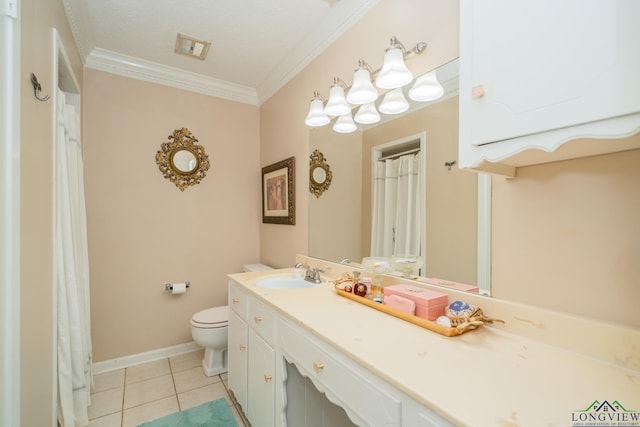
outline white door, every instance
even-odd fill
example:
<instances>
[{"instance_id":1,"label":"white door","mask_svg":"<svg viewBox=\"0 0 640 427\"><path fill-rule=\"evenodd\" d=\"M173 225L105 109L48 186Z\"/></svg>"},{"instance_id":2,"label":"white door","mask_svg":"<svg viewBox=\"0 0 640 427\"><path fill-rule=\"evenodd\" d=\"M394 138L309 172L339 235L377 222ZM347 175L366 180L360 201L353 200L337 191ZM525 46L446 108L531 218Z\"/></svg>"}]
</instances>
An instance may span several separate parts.
<instances>
[{"instance_id":1,"label":"white door","mask_svg":"<svg viewBox=\"0 0 640 427\"><path fill-rule=\"evenodd\" d=\"M20 311L19 276L20 220L19 212L20 164L20 39L19 0L0 0L0 95L0 153L0 317L0 398L0 426L20 426Z\"/></svg>"}]
</instances>

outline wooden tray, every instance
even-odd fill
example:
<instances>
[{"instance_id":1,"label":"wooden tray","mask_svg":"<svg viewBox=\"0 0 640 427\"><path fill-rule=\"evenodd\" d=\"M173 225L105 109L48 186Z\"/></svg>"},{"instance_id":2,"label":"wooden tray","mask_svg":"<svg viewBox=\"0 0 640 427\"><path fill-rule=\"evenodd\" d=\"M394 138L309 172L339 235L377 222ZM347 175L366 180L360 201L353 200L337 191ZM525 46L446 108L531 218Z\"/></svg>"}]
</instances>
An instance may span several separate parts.
<instances>
[{"instance_id":1,"label":"wooden tray","mask_svg":"<svg viewBox=\"0 0 640 427\"><path fill-rule=\"evenodd\" d=\"M375 302L366 298L355 295L349 292L344 291L338 288L334 288L339 295L368 306L421 327L445 336L450 337L460 335L471 330L476 329L476 325L469 325L469 327L464 329L453 327L448 327L440 325L432 321L427 320L387 306L381 303Z\"/></svg>"}]
</instances>

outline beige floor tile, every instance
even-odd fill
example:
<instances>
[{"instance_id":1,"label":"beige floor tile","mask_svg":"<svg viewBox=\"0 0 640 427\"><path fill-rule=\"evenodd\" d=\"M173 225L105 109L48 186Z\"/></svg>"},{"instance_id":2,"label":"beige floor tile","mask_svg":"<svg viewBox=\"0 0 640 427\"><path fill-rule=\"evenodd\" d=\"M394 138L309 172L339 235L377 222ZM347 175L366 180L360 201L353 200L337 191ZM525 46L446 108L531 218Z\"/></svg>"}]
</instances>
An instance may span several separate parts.
<instances>
[{"instance_id":1,"label":"beige floor tile","mask_svg":"<svg viewBox=\"0 0 640 427\"><path fill-rule=\"evenodd\" d=\"M99 374L93 376L93 380L94 386L93 393L95 393L107 390L124 386L125 369L119 369L119 370L107 372Z\"/></svg>"},{"instance_id":2,"label":"beige floor tile","mask_svg":"<svg viewBox=\"0 0 640 427\"><path fill-rule=\"evenodd\" d=\"M169 358L169 360L172 372L175 373L183 370L202 366L202 360L204 356L204 349L203 349Z\"/></svg>"},{"instance_id":3,"label":"beige floor tile","mask_svg":"<svg viewBox=\"0 0 640 427\"><path fill-rule=\"evenodd\" d=\"M102 417L106 415L118 412L122 410L123 394L123 388L116 388L92 394L91 397L91 404L88 408L89 419L92 419Z\"/></svg>"},{"instance_id":4,"label":"beige floor tile","mask_svg":"<svg viewBox=\"0 0 640 427\"><path fill-rule=\"evenodd\" d=\"M219 398L225 398L228 405L232 406L232 403L222 383L218 382L204 387L178 394L178 398L181 410L183 410L191 408Z\"/></svg>"},{"instance_id":5,"label":"beige floor tile","mask_svg":"<svg viewBox=\"0 0 640 427\"><path fill-rule=\"evenodd\" d=\"M135 427L142 423L166 416L179 410L177 399L175 395L170 397L158 400L132 408L124 410L123 417L122 427Z\"/></svg>"},{"instance_id":6,"label":"beige floor tile","mask_svg":"<svg viewBox=\"0 0 640 427\"><path fill-rule=\"evenodd\" d=\"M91 420L88 427L121 427L122 412L118 412L113 414Z\"/></svg>"},{"instance_id":7,"label":"beige floor tile","mask_svg":"<svg viewBox=\"0 0 640 427\"><path fill-rule=\"evenodd\" d=\"M168 360L167 358L126 368L126 384L129 384L146 380L156 377L169 374L171 373Z\"/></svg>"},{"instance_id":8,"label":"beige floor tile","mask_svg":"<svg viewBox=\"0 0 640 427\"><path fill-rule=\"evenodd\" d=\"M170 374L130 384L128 382L125 387L124 400L124 409L132 408L132 407L144 404L167 397L172 396L176 394L172 377Z\"/></svg>"},{"instance_id":9,"label":"beige floor tile","mask_svg":"<svg viewBox=\"0 0 640 427\"><path fill-rule=\"evenodd\" d=\"M215 375L211 377L207 377L199 366L178 372L174 372L173 376L177 394L202 387L211 384L221 382L219 375Z\"/></svg>"}]
</instances>

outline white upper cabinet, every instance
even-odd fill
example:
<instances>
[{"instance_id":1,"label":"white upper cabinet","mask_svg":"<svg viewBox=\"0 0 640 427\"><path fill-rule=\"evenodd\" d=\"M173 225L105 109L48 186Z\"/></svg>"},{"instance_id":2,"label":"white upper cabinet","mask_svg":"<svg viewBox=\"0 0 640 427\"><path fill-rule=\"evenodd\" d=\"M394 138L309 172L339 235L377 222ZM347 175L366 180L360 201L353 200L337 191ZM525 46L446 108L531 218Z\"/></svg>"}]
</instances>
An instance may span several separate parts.
<instances>
[{"instance_id":1,"label":"white upper cabinet","mask_svg":"<svg viewBox=\"0 0 640 427\"><path fill-rule=\"evenodd\" d=\"M514 176L515 167L636 148L639 140L609 144L588 142L554 154L563 143L576 138L620 138L629 136L640 130L640 0L461 0L460 91L460 135L459 166Z\"/></svg>"}]
</instances>

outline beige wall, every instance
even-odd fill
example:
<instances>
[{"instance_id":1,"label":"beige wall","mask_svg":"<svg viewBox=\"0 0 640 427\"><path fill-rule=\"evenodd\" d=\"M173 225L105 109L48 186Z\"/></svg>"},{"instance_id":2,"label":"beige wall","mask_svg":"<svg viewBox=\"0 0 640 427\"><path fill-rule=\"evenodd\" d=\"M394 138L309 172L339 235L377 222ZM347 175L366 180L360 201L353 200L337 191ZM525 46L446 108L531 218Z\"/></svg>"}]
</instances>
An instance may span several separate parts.
<instances>
[{"instance_id":1,"label":"beige wall","mask_svg":"<svg viewBox=\"0 0 640 427\"><path fill-rule=\"evenodd\" d=\"M296 156L297 194L297 213L295 226L262 224L260 228L261 261L278 267L293 266L295 253L307 254L308 248L308 201L310 194L308 190L309 130L304 121L313 92L317 89L326 97L333 77L338 75L349 85L360 58L364 59L375 69L381 67L385 49L389 46L389 38L394 35L409 49L421 40L428 44L426 53L416 56L406 63L417 74L421 74L458 57L458 1L420 0L382 0L371 11L305 68L293 79L260 107L261 166L267 165L291 156Z\"/></svg>"},{"instance_id":2,"label":"beige wall","mask_svg":"<svg viewBox=\"0 0 640 427\"><path fill-rule=\"evenodd\" d=\"M495 298L517 301L599 319L640 327L638 304L640 300L640 149L612 154L521 168L514 179L494 178L493 183L492 288Z\"/></svg>"},{"instance_id":3,"label":"beige wall","mask_svg":"<svg viewBox=\"0 0 640 427\"><path fill-rule=\"evenodd\" d=\"M52 425L55 415L53 404L54 383L53 348L53 196L53 101L41 102L36 100L30 81L30 72L36 74L42 86L42 95L53 95L54 88L53 51L53 28L57 29L78 80L82 83L81 62L71 35L60 0L25 0L21 3L21 69L21 188L20 192L21 204L21 285L21 426L41 426Z\"/></svg>"},{"instance_id":4,"label":"beige wall","mask_svg":"<svg viewBox=\"0 0 640 427\"><path fill-rule=\"evenodd\" d=\"M179 344L191 341L189 318L199 310L227 303L227 273L240 271L242 263L253 263L259 260L260 185L258 111L257 107L122 77L86 68L84 92L84 157L91 286L92 334L95 362ZM210 161L210 169L201 183L182 192L161 174L155 161L156 153L174 129L187 127L205 149ZM165 291L164 283L191 281L191 288L185 295L172 295Z\"/></svg>"},{"instance_id":5,"label":"beige wall","mask_svg":"<svg viewBox=\"0 0 640 427\"><path fill-rule=\"evenodd\" d=\"M458 143L458 97L456 96L371 129L364 132L363 151L363 182L371 184L371 151L372 147L426 131L426 170L424 174L426 189L425 213L426 227L425 276L472 284L477 284L477 174L453 167L450 171L444 164L457 159ZM370 248L371 213L371 185L363 185L362 247Z\"/></svg>"}]
</instances>

